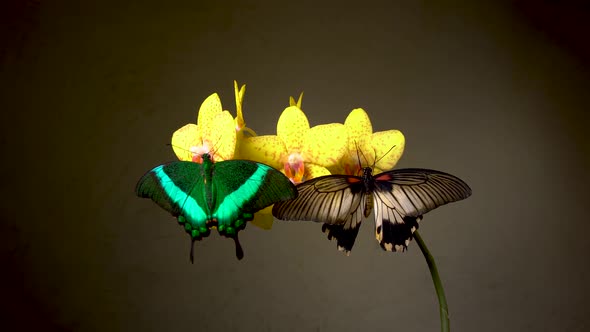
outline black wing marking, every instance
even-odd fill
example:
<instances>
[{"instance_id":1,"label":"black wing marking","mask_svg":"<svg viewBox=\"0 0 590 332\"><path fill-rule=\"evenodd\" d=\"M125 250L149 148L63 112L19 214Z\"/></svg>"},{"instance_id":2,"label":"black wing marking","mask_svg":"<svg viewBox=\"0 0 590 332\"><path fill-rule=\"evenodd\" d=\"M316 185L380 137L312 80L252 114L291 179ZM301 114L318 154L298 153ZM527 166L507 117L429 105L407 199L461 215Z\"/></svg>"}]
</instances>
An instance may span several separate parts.
<instances>
[{"instance_id":1,"label":"black wing marking","mask_svg":"<svg viewBox=\"0 0 590 332\"><path fill-rule=\"evenodd\" d=\"M326 234L329 240L336 240L337 249L349 255L351 251L357 236L360 227L360 223L354 227L346 229L340 225L326 224L326 223L322 225L322 231Z\"/></svg>"},{"instance_id":2,"label":"black wing marking","mask_svg":"<svg viewBox=\"0 0 590 332\"><path fill-rule=\"evenodd\" d=\"M376 237L384 251L404 251L412 238L414 232L418 227L418 222L422 219L422 215L439 206L464 199L471 195L471 190L467 184L455 176L439 171L424 169L400 169L381 173L375 176L375 189L374 198Z\"/></svg>"}]
</instances>

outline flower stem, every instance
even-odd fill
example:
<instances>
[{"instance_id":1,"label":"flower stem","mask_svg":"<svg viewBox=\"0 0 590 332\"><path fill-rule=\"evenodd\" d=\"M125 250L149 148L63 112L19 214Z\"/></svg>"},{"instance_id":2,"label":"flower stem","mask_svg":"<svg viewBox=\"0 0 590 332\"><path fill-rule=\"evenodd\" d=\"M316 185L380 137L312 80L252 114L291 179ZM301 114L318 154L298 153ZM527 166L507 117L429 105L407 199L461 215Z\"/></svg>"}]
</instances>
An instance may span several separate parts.
<instances>
[{"instance_id":1,"label":"flower stem","mask_svg":"<svg viewBox=\"0 0 590 332\"><path fill-rule=\"evenodd\" d=\"M426 260L431 273L438 299L439 303L439 307L441 324L441 332L450 332L450 326L448 308L444 291L442 283L433 257L426 246L426 245L417 231L413 234Z\"/></svg>"}]
</instances>

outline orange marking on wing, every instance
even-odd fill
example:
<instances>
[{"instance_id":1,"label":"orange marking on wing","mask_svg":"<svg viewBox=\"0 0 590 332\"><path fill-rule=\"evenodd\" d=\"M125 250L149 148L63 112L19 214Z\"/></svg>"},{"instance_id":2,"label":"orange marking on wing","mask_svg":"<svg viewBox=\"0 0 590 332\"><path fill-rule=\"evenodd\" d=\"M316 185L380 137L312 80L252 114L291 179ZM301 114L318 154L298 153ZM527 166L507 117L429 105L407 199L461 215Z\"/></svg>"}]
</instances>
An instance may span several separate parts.
<instances>
[{"instance_id":1,"label":"orange marking on wing","mask_svg":"<svg viewBox=\"0 0 590 332\"><path fill-rule=\"evenodd\" d=\"M355 177L349 177L346 179L347 183L354 184L352 183L357 183L362 181L362 179Z\"/></svg>"},{"instance_id":2,"label":"orange marking on wing","mask_svg":"<svg viewBox=\"0 0 590 332\"><path fill-rule=\"evenodd\" d=\"M377 177L375 177L375 180L378 181L389 181L393 179L393 177L389 174L383 174Z\"/></svg>"}]
</instances>

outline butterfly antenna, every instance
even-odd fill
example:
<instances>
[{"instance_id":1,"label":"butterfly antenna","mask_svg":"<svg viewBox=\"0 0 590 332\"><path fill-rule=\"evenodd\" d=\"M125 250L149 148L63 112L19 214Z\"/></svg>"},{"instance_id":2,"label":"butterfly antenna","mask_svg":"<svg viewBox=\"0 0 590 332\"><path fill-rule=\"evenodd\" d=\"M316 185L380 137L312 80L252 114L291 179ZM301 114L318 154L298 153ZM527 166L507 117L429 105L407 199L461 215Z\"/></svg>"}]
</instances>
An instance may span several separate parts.
<instances>
[{"instance_id":1,"label":"butterfly antenna","mask_svg":"<svg viewBox=\"0 0 590 332\"><path fill-rule=\"evenodd\" d=\"M191 239L190 256L190 260L191 264L194 264L194 246L195 240L193 239Z\"/></svg>"},{"instance_id":2,"label":"butterfly antenna","mask_svg":"<svg viewBox=\"0 0 590 332\"><path fill-rule=\"evenodd\" d=\"M396 146L397 145L393 145L386 153L376 160L375 161L374 165L379 161L382 159L393 150ZM376 153L376 148L375 150L375 155Z\"/></svg>"},{"instance_id":3,"label":"butterfly antenna","mask_svg":"<svg viewBox=\"0 0 590 332\"><path fill-rule=\"evenodd\" d=\"M221 135L219 135L215 143L216 144L212 146L209 152L210 156L213 157L215 156L218 146L218 145L221 141Z\"/></svg>"},{"instance_id":4,"label":"butterfly antenna","mask_svg":"<svg viewBox=\"0 0 590 332\"><path fill-rule=\"evenodd\" d=\"M176 148L177 148L186 152L192 153L191 152L191 151L177 145L174 145L170 143L167 143L166 146L170 146Z\"/></svg>"},{"instance_id":5,"label":"butterfly antenna","mask_svg":"<svg viewBox=\"0 0 590 332\"><path fill-rule=\"evenodd\" d=\"M357 148L357 156L359 152L360 152L360 153L366 162L368 162L368 158L364 155L363 151L358 148L358 145ZM362 170L363 167L359 159L359 166Z\"/></svg>"},{"instance_id":6,"label":"butterfly antenna","mask_svg":"<svg viewBox=\"0 0 590 332\"><path fill-rule=\"evenodd\" d=\"M357 158L357 160L359 164L360 167L361 164L361 159L360 161L359 149L358 144L355 139L354 143L355 143Z\"/></svg>"},{"instance_id":7,"label":"butterfly antenna","mask_svg":"<svg viewBox=\"0 0 590 332\"><path fill-rule=\"evenodd\" d=\"M233 237L235 243L236 251L236 256L240 261L244 256L243 250L240 244L237 234Z\"/></svg>"},{"instance_id":8,"label":"butterfly antenna","mask_svg":"<svg viewBox=\"0 0 590 332\"><path fill-rule=\"evenodd\" d=\"M362 165L361 160L359 153L360 150L358 146L358 142L356 141L354 141L356 148L357 159L359 168L362 169Z\"/></svg>"}]
</instances>

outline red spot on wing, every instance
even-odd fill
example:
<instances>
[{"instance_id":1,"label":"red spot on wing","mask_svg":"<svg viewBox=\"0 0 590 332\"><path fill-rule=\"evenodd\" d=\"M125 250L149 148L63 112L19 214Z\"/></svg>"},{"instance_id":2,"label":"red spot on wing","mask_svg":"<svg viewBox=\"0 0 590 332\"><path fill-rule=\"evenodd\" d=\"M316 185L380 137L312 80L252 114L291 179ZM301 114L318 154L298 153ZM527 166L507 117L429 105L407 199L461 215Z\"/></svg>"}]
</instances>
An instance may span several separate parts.
<instances>
[{"instance_id":1,"label":"red spot on wing","mask_svg":"<svg viewBox=\"0 0 590 332\"><path fill-rule=\"evenodd\" d=\"M352 184L357 183L362 181L362 178L358 177L347 177L346 179L347 183Z\"/></svg>"},{"instance_id":2,"label":"red spot on wing","mask_svg":"<svg viewBox=\"0 0 590 332\"><path fill-rule=\"evenodd\" d=\"M389 174L387 173L383 173L374 178L376 182L377 181L390 181L394 178Z\"/></svg>"}]
</instances>

